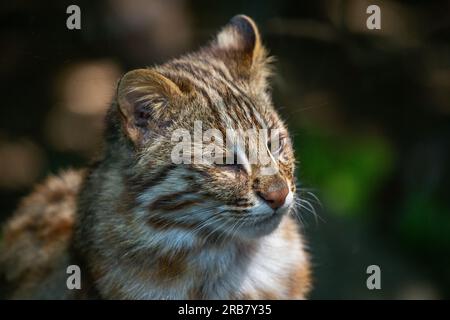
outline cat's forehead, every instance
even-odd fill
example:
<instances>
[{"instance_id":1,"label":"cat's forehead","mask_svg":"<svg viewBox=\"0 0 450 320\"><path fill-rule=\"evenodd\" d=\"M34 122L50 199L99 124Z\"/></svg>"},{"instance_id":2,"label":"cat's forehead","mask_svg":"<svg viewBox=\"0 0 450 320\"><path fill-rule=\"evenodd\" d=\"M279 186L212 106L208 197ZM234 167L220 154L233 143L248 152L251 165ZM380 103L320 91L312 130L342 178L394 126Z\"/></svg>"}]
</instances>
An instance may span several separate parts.
<instances>
[{"instance_id":1,"label":"cat's forehead","mask_svg":"<svg viewBox=\"0 0 450 320\"><path fill-rule=\"evenodd\" d=\"M184 90L185 94L189 97L184 105L178 106L186 119L192 121L202 121L205 127L221 129L232 128L254 129L269 128L275 125L276 119L269 101L265 97L266 93L255 90L251 86L248 79L240 79L236 77L227 65L223 61L213 58L208 59L191 57L171 61L158 70Z\"/></svg>"}]
</instances>

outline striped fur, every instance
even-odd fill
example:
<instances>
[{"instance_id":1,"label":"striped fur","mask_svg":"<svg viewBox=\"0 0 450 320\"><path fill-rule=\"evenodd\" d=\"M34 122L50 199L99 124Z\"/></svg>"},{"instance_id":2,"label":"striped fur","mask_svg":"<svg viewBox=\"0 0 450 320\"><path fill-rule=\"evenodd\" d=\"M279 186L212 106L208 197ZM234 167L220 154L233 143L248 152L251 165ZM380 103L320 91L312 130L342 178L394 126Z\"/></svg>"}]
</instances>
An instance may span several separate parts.
<instances>
[{"instance_id":1,"label":"striped fur","mask_svg":"<svg viewBox=\"0 0 450 320\"><path fill-rule=\"evenodd\" d=\"M82 185L74 189L77 195L76 208L53 213L55 220L63 214L68 214L72 224L65 239L55 238L67 252L68 257L57 261L79 261L84 277L84 289L78 293L79 297L96 297L118 299L288 299L305 298L310 288L309 262L297 225L288 213L295 202L294 156L287 129L274 109L268 91L270 64L254 21L244 16L236 16L210 44L198 51L153 68L130 71L119 82L116 99L108 112L104 152L101 160L87 172ZM211 128L224 132L228 129L279 129L283 138L283 145L278 155L269 154L272 163L278 170L276 174L262 175L262 166L246 161L242 164L218 165L192 163L175 165L171 159L171 152L176 144L170 139L173 130L183 128L192 133L195 121L201 120L204 130ZM289 189L283 205L275 212L258 194L272 191L281 184ZM8 247L13 245L7 242L2 255L5 264L12 268L13 254ZM18 230L11 227L21 216L17 213L5 228L5 240ZM65 281L60 284L60 297L72 297L65 289ZM31 286L40 287L39 279L33 279ZM53 268L60 271L64 264L60 262ZM236 156L247 160L243 150ZM21 297L27 294L17 294L12 297ZM33 210L31 200L27 205Z\"/></svg>"}]
</instances>

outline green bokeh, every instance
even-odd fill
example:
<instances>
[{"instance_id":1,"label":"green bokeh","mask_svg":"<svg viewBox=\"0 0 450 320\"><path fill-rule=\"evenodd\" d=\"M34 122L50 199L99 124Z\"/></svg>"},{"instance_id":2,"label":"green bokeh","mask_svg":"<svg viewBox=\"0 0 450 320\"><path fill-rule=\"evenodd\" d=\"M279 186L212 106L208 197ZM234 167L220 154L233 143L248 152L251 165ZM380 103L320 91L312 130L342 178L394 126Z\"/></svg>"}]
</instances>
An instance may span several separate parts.
<instances>
[{"instance_id":1,"label":"green bokeh","mask_svg":"<svg viewBox=\"0 0 450 320\"><path fill-rule=\"evenodd\" d=\"M306 185L310 184L317 188L330 211L339 215L353 216L367 213L371 207L370 203L380 183L389 175L393 161L393 151L387 142L382 136L370 135L346 135L329 137L311 130L307 135L303 135L295 141L296 147L300 161L300 179L307 177Z\"/></svg>"}]
</instances>

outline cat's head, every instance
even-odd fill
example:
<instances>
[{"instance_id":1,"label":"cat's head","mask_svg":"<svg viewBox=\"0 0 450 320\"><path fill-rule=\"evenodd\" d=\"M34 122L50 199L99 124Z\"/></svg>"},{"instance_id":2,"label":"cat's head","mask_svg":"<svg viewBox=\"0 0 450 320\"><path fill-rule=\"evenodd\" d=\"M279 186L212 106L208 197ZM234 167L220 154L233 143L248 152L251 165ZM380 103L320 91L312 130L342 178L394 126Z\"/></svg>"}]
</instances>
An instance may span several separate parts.
<instances>
[{"instance_id":1,"label":"cat's head","mask_svg":"<svg viewBox=\"0 0 450 320\"><path fill-rule=\"evenodd\" d=\"M241 15L233 18L207 46L196 52L156 67L131 71L122 78L118 85L117 102L119 130L130 146L132 160L128 172L128 191L134 195L135 203L140 209L143 221L154 229L173 229L196 230L200 233L211 234L218 230L237 237L256 237L270 233L277 227L282 217L293 206L295 190L293 149L285 126L273 108L267 81L270 74L269 59L263 46L256 25L250 18ZM230 142L236 137L233 151L227 143L227 134Z\"/></svg>"}]
</instances>

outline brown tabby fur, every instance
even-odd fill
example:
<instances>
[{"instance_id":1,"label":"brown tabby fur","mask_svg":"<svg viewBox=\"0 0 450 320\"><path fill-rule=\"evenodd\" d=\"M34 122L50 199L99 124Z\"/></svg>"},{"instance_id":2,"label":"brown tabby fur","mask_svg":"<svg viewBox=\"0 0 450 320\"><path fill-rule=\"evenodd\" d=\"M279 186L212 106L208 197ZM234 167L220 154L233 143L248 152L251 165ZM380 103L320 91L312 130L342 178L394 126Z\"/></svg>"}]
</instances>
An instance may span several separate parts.
<instances>
[{"instance_id":1,"label":"brown tabby fur","mask_svg":"<svg viewBox=\"0 0 450 320\"><path fill-rule=\"evenodd\" d=\"M4 229L0 260L1 270L8 284L9 298L98 298L121 299L292 299L305 298L310 289L310 275L308 259L296 221L288 214L295 203L294 156L287 130L274 109L268 92L269 60L254 22L246 16L236 16L209 45L196 52L153 68L131 71L120 80L116 98L108 112L104 151L100 160L86 171L69 171L48 179L23 201ZM261 175L261 168L258 164L238 165L173 164L170 155L175 143L170 138L174 129L186 128L190 133L197 120L202 120L204 130L215 127L223 133L228 128L280 128L284 143L276 164L278 172L272 175ZM284 185L290 190L285 203L277 215L257 196L258 192L270 192ZM66 286L66 267L71 264L80 265L82 273L82 290L68 290ZM276 216L262 223L255 213Z\"/></svg>"}]
</instances>

